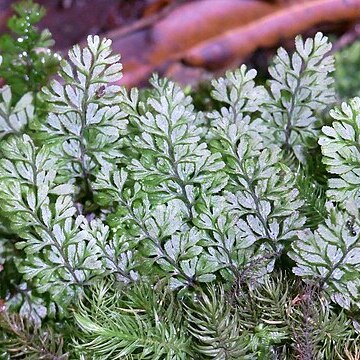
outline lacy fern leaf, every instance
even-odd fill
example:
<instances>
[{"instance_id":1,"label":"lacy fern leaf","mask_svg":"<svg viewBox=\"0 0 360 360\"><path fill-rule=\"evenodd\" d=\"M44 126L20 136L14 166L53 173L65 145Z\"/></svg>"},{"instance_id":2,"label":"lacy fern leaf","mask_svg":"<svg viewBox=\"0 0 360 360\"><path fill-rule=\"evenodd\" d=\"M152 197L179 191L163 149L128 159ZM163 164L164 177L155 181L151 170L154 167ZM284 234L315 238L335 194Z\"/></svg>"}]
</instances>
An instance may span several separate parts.
<instances>
[{"instance_id":1,"label":"lacy fern leaf","mask_svg":"<svg viewBox=\"0 0 360 360\"><path fill-rule=\"evenodd\" d=\"M319 140L323 155L323 161L329 172L335 176L329 179L329 189L327 194L332 201L342 202L350 199L360 203L360 172L359 130L360 120L360 98L354 98L348 103L343 103L341 107L329 112L334 119L332 126L324 126L322 129L323 134Z\"/></svg>"},{"instance_id":2,"label":"lacy fern leaf","mask_svg":"<svg viewBox=\"0 0 360 360\"><path fill-rule=\"evenodd\" d=\"M148 99L146 103L139 101L137 92L133 90L129 96L124 96L124 103L131 120L141 134L133 139L136 144L136 150L141 152L139 159L133 159L129 167L134 179L143 183L147 192L153 194L162 201L178 198L184 202L188 209L188 216L192 218L192 208L200 190L208 192L215 192L224 187L226 183L226 179L220 171L224 165L218 153L212 154L205 143L200 141L200 128L196 126L196 114L190 97L185 95L179 86L168 80L160 80L154 76L151 81L154 96ZM144 109L143 114L137 109Z\"/></svg>"},{"instance_id":3,"label":"lacy fern leaf","mask_svg":"<svg viewBox=\"0 0 360 360\"><path fill-rule=\"evenodd\" d=\"M302 227L304 220L297 211L303 203L298 198L298 191L295 187L294 176L286 166L281 164L280 149L275 146L266 148L261 135L266 129L259 119L251 120L250 115L244 115L239 109L235 112L233 105L228 109L223 107L220 112L215 111L211 115L213 122L213 139L211 143L214 148L221 153L226 164L225 170L229 175L228 190L224 194L230 211L243 217L248 225L248 231L252 232L256 239L263 239L267 241L276 253L278 244L284 239L291 239L294 235L293 231ZM238 83L245 88L237 91L240 93L249 94L248 87L254 92L253 96L261 94L261 90L249 86L249 82ZM242 67L242 79L253 78ZM217 87L216 94L223 92L222 97L226 98L226 89Z\"/></svg>"},{"instance_id":4,"label":"lacy fern leaf","mask_svg":"<svg viewBox=\"0 0 360 360\"><path fill-rule=\"evenodd\" d=\"M0 137L13 133L20 133L24 130L25 126L32 122L34 118L34 113L33 98L31 93L27 93L17 102L15 106L12 106L12 92L10 87L4 86L0 91L2 100L0 103Z\"/></svg>"},{"instance_id":5,"label":"lacy fern leaf","mask_svg":"<svg viewBox=\"0 0 360 360\"><path fill-rule=\"evenodd\" d=\"M351 304L359 305L359 280L357 275L360 267L359 226L359 215L353 210L353 214L343 211L338 211L332 206L329 210L329 216L325 223L318 226L317 230L313 232L307 229L299 233L299 239L292 244L293 251L288 255L297 263L293 270L296 275L310 279L315 285L325 289L333 301L346 308L350 308Z\"/></svg>"},{"instance_id":6,"label":"lacy fern leaf","mask_svg":"<svg viewBox=\"0 0 360 360\"><path fill-rule=\"evenodd\" d=\"M38 150L27 135L20 138L12 137L2 143L2 151L5 158L0 161L0 176L2 183L0 197L4 203L3 208L10 220L11 225L25 241L16 243L17 248L24 250L27 256L25 260L19 262L18 267L26 279L35 281L39 292L50 291L53 296L66 302L79 290L83 291L82 286L95 275L104 271L100 258L101 250L96 244L101 241L106 241L106 232L95 232L102 225L95 221L89 225L83 216L74 216L76 212L71 196L73 189L71 185L56 185L54 181L56 175L55 171L50 169L54 166L54 160L49 158L50 151L45 147ZM51 201L51 194L55 194L55 201Z\"/></svg>"},{"instance_id":7,"label":"lacy fern leaf","mask_svg":"<svg viewBox=\"0 0 360 360\"><path fill-rule=\"evenodd\" d=\"M119 86L109 84L119 80L122 76L120 71L122 66L119 62L120 56L111 54L111 41L106 39L100 40L99 36L88 36L88 46L81 50L79 46L75 46L69 53L70 62L63 61L61 67L61 75L66 85L61 85L58 80L53 80L49 88L43 90L46 100L51 106L51 112L46 122L39 127L43 134L43 138L47 138L49 142L53 144L53 152L60 158L62 181L68 181L75 178L83 178L86 193L91 192L91 175L99 164L118 160L121 156L121 134L125 129L127 122L125 115L117 104L115 96L119 90Z\"/></svg>"},{"instance_id":8,"label":"lacy fern leaf","mask_svg":"<svg viewBox=\"0 0 360 360\"><path fill-rule=\"evenodd\" d=\"M183 202L177 199L172 200L165 204L159 204L152 207L149 200L141 191L141 187L137 184L133 190L124 188L129 175L124 169L113 174L107 169L103 169L95 184L95 188L102 191L106 197L111 199L120 205L115 222L133 230L128 233L124 233L122 237L122 243L126 246L139 249L143 257L143 263L148 259L153 259L160 267L162 274L169 278L169 284L171 288L175 288L192 286L195 281L207 282L216 278L213 274L217 269L214 263L204 257L202 244L207 238L206 234L193 227L187 225L187 207ZM144 270L143 265L139 266ZM155 269L152 269L153 274Z\"/></svg>"},{"instance_id":9,"label":"lacy fern leaf","mask_svg":"<svg viewBox=\"0 0 360 360\"><path fill-rule=\"evenodd\" d=\"M333 80L329 75L334 69L334 60L332 56L327 55L331 48L328 38L319 33L312 39L308 39L304 42L301 36L296 37L295 43L296 51L291 58L284 49L280 48L269 71L272 78L269 83L269 100L262 108L262 117L269 128L269 141L293 152L300 161L305 162L305 148L314 146L320 129L318 114L328 106L335 102L335 93L333 87Z\"/></svg>"}]
</instances>

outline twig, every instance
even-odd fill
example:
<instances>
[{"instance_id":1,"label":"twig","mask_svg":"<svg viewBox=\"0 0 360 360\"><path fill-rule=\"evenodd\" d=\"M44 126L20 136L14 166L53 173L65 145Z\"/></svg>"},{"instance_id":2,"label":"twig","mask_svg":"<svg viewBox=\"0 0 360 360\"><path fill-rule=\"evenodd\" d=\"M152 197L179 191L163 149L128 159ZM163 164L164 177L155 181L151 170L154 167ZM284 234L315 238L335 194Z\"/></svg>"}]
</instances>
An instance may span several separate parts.
<instances>
[{"instance_id":1,"label":"twig","mask_svg":"<svg viewBox=\"0 0 360 360\"><path fill-rule=\"evenodd\" d=\"M146 17L142 18L139 20L125 27L115 30L109 32L105 35L110 38L117 39L125 36L131 33L134 33L144 28L149 27L160 20L166 16L182 3L186 3L186 0L175 0L175 2L167 6L157 13L153 15Z\"/></svg>"},{"instance_id":2,"label":"twig","mask_svg":"<svg viewBox=\"0 0 360 360\"><path fill-rule=\"evenodd\" d=\"M342 49L351 44L359 38L360 38L360 23L356 23L350 30L346 32L334 43L330 53L331 54L335 53Z\"/></svg>"}]
</instances>

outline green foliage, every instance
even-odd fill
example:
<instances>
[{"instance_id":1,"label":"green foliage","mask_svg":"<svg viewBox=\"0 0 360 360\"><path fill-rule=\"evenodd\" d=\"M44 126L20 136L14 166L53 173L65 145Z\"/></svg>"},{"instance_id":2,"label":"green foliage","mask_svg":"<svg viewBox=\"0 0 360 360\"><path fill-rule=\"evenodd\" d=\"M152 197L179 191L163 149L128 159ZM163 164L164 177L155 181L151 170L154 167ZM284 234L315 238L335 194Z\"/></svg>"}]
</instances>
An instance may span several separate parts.
<instances>
[{"instance_id":1,"label":"green foliage","mask_svg":"<svg viewBox=\"0 0 360 360\"><path fill-rule=\"evenodd\" d=\"M47 67L41 67L43 76L34 79L32 88L10 82L1 90L0 115L0 216L2 221L0 241L0 328L0 347L3 358L46 359L243 359L347 358L346 352L356 354L359 302L359 187L357 166L359 98L331 113L335 121L320 132L321 112L334 101L333 81L329 75L333 70L333 57L326 55L331 45L321 33L313 39L296 38L296 52L291 58L283 49L279 51L270 70L272 78L266 86L256 86L256 71L242 67L212 82L212 95L217 107L201 113L194 108L192 98L174 82L153 76L147 91L127 90L116 84L122 77L120 56L112 54L110 40L89 36L85 48L75 46L61 63L60 80L47 81ZM34 50L44 38L34 27L42 15L40 7L28 2L22 4L12 25L19 36L23 17L28 16L29 47ZM15 51L5 55L17 59ZM22 76L23 67L14 76ZM8 66L4 55L3 70Z\"/></svg>"},{"instance_id":2,"label":"green foliage","mask_svg":"<svg viewBox=\"0 0 360 360\"><path fill-rule=\"evenodd\" d=\"M5 360L10 359L45 360L65 360L69 359L69 354L64 348L64 342L63 337L60 333L55 333L51 327L44 327L40 329L36 327L35 328L31 322L25 320L17 315L0 314L0 328L1 332L0 337L0 358Z\"/></svg>"},{"instance_id":3,"label":"green foliage","mask_svg":"<svg viewBox=\"0 0 360 360\"><path fill-rule=\"evenodd\" d=\"M90 297L86 297L86 302L81 302L78 310L75 314L75 320L82 332L77 347L84 358L99 359L175 359L186 359L191 356L190 349L190 339L187 335L185 325L182 319L181 307L172 294L160 288L156 292L148 285L137 285L119 290L113 289L114 284L99 283L93 290Z\"/></svg>"},{"instance_id":4,"label":"green foliage","mask_svg":"<svg viewBox=\"0 0 360 360\"><path fill-rule=\"evenodd\" d=\"M269 71L272 78L269 83L269 98L262 110L262 117L269 125L269 141L280 145L286 150L293 152L298 159L304 162L306 155L305 150L315 146L321 124L317 115L327 107L335 102L335 93L333 87L333 80L329 75L334 69L334 57L326 55L332 47L326 37L319 33L312 39L307 39L304 43L300 35L295 39L296 52L290 57L284 49L280 48Z\"/></svg>"},{"instance_id":5,"label":"green foliage","mask_svg":"<svg viewBox=\"0 0 360 360\"><path fill-rule=\"evenodd\" d=\"M189 327L190 332L198 342L195 346L198 353L214 359L249 359L253 356L250 352L250 336L243 328L240 313L232 311L232 307L229 304L222 289L218 293L214 288L210 288L209 295L203 294L197 303L196 301L192 307L188 309Z\"/></svg>"},{"instance_id":6,"label":"green foliage","mask_svg":"<svg viewBox=\"0 0 360 360\"><path fill-rule=\"evenodd\" d=\"M343 103L341 107L331 111L330 113L334 120L331 126L324 126L322 130L323 134L319 140L323 155L323 161L329 172L334 175L329 181L329 185L328 196L331 200L343 202L349 199L354 200L359 204L359 191L358 184L360 183L359 170L360 166L359 139L359 130L360 98L354 98L347 103Z\"/></svg>"},{"instance_id":7,"label":"green foliage","mask_svg":"<svg viewBox=\"0 0 360 360\"><path fill-rule=\"evenodd\" d=\"M62 86L58 80L53 80L48 88L44 88L44 97L50 106L50 114L46 122L38 127L41 133L40 138L47 139L52 148L53 156L58 156L59 172L61 176L59 181L65 182L78 178L82 179L86 196L92 192L91 177L96 171L99 163L105 166L104 162L115 161L121 157L121 131L125 129L127 122L115 96L119 89L118 85L106 86L111 82L119 80L122 76L120 71L122 66L118 61L121 56L111 55L110 40L100 40L98 36L88 37L88 47L81 51L77 45L69 52L69 58L74 70L68 61L62 61L60 74L65 82Z\"/></svg>"},{"instance_id":8,"label":"green foliage","mask_svg":"<svg viewBox=\"0 0 360 360\"><path fill-rule=\"evenodd\" d=\"M99 220L88 221L82 216L73 216L77 213L70 195L74 188L68 184L56 185L54 181L56 173L53 169L56 159L51 160L49 148L44 147L37 149L28 135L20 137L12 137L2 142L2 153L4 157L1 161L0 168L0 178L2 183L0 197L3 202L3 212L9 217L12 230L17 233L19 237L25 240L16 243L16 247L23 250L27 258L19 260L17 265L20 272L24 274L24 279L34 281L39 292L49 291L58 301L58 305L65 305L60 302L70 298L82 290L82 284L89 282L93 276L104 272L100 258L101 248L98 244L106 241L108 230Z\"/></svg>"},{"instance_id":9,"label":"green foliage","mask_svg":"<svg viewBox=\"0 0 360 360\"><path fill-rule=\"evenodd\" d=\"M326 193L327 185L323 183L324 179L323 174L317 170L322 166L316 161L310 161L304 166L299 166L296 177L296 185L299 191L299 196L304 202L299 212L306 217L306 225L313 229L327 217L326 200Z\"/></svg>"},{"instance_id":10,"label":"green foliage","mask_svg":"<svg viewBox=\"0 0 360 360\"><path fill-rule=\"evenodd\" d=\"M0 138L8 134L15 133L20 133L28 123L32 121L34 116L33 97L30 92L23 95L19 101L13 107L12 102L12 89L8 86L4 86L1 90L0 115ZM0 55L0 66L2 63L3 59Z\"/></svg>"},{"instance_id":11,"label":"green foliage","mask_svg":"<svg viewBox=\"0 0 360 360\"><path fill-rule=\"evenodd\" d=\"M3 56L3 64L0 70L0 75L11 88L14 95L13 100L14 104L24 95L29 92L34 93L36 100L36 95L47 82L50 76L56 73L60 57L49 49L54 43L48 30L39 31L35 26L45 16L45 8L35 3L31 0L25 0L13 5L15 15L12 16L8 22L8 26L12 34L5 34L0 37L0 50Z\"/></svg>"},{"instance_id":12,"label":"green foliage","mask_svg":"<svg viewBox=\"0 0 360 360\"><path fill-rule=\"evenodd\" d=\"M221 170L224 166L219 153L211 153L204 142L200 139L201 128L196 125L198 114L194 112L191 98L185 95L179 86L168 80L159 80L155 75L150 82L153 88L153 96L148 98L146 103L140 100L137 90L133 89L128 97L125 93L122 105L129 116L130 120L141 135L135 135L133 141L136 145L136 151L140 152L140 159L132 159L129 169L132 173L135 180L139 180L144 186L145 191L159 197L164 201L178 198L185 204L188 210L188 217L192 217L194 201L199 195L200 189L210 194L216 192L225 186L227 180Z\"/></svg>"},{"instance_id":13,"label":"green foliage","mask_svg":"<svg viewBox=\"0 0 360 360\"><path fill-rule=\"evenodd\" d=\"M312 232L308 229L299 232L298 239L292 244L293 250L289 255L297 264L293 270L296 275L309 278L325 290L330 295L332 300L341 306L349 309L352 301L359 306L359 299L358 288L359 286L358 273L360 266L359 229L359 215L356 207L352 206L349 212L338 211L329 205L329 217L325 220L325 224L320 224L316 230Z\"/></svg>"},{"instance_id":14,"label":"green foliage","mask_svg":"<svg viewBox=\"0 0 360 360\"><path fill-rule=\"evenodd\" d=\"M360 41L357 40L350 45L340 51L335 55L336 63L335 80L336 88L338 94L341 99L346 99L360 95L360 73L359 69L360 61Z\"/></svg>"}]
</instances>

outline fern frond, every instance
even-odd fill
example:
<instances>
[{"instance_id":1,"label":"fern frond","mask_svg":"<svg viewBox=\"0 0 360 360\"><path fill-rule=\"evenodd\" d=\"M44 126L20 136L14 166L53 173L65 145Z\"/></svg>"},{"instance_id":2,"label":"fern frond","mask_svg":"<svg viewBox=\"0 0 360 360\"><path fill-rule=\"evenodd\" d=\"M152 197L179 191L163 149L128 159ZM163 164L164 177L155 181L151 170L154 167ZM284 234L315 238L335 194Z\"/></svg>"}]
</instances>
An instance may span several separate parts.
<instances>
[{"instance_id":1,"label":"fern frond","mask_svg":"<svg viewBox=\"0 0 360 360\"><path fill-rule=\"evenodd\" d=\"M291 58L283 48L279 49L272 65L269 69L271 77L268 88L270 99L261 109L262 113L262 118L270 129L268 138L270 143L274 143L286 150L293 152L300 161L304 162L306 148L310 148L315 146L320 127L319 114L329 105L335 103L335 93L333 87L334 80L328 75L335 70L333 56L327 55L331 47L327 37L318 32L314 38L303 41L301 36L296 37L295 42L296 51Z\"/></svg>"},{"instance_id":2,"label":"fern frond","mask_svg":"<svg viewBox=\"0 0 360 360\"><path fill-rule=\"evenodd\" d=\"M122 78L122 66L119 62L120 56L111 54L111 40L105 39L100 40L99 36L89 36L87 40L87 47L81 50L79 46L75 46L69 53L70 62L62 61L60 73L65 83L61 85L59 81L53 80L49 87L43 90L44 96L51 107L51 111L45 124L40 124L40 129L43 133L42 138L53 145L53 155L59 158L61 178L64 182L77 178L82 178L85 185L85 191L88 195L92 192L91 185L91 174L96 171L99 164L105 164L109 162L117 162L122 155L121 150L121 135L125 130L127 122L125 115L117 104L116 95L121 87L110 84Z\"/></svg>"},{"instance_id":3,"label":"fern frond","mask_svg":"<svg viewBox=\"0 0 360 360\"><path fill-rule=\"evenodd\" d=\"M207 147L206 143L200 141L200 129L196 124L196 115L190 96L186 96L180 87L167 79L159 80L155 75L150 81L153 88L153 96L148 98L145 103L139 100L138 92L133 89L130 94L123 97L124 109L129 115L133 126L137 128L141 135L136 135L133 140L135 151L139 152L139 159L133 159L129 167L132 177L144 184L144 190L151 194L154 201L163 202L178 198L184 202L188 209L188 217L192 218L193 205L201 190L211 194L220 190L225 186L227 179L221 171L224 166L219 153L212 154Z\"/></svg>"},{"instance_id":4,"label":"fern frond","mask_svg":"<svg viewBox=\"0 0 360 360\"><path fill-rule=\"evenodd\" d=\"M19 242L15 245L26 253L26 259L20 261L18 266L25 279L35 281L38 291L42 292L49 291L59 301L71 301L72 296L79 291L95 275L104 272L101 260L102 253L98 243L107 241L107 229L98 221L94 221L89 224L83 216L74 217L76 210L70 195L73 190L69 184L57 185L54 181L56 173L52 168L55 162L49 155L50 151L45 147L37 149L32 141L26 134L21 138L13 137L3 142L1 147L4 157L0 162L0 177L2 184L0 191L0 197L3 203L3 210L7 215L13 228L24 241ZM55 194L55 201L50 200Z\"/></svg>"},{"instance_id":5,"label":"fern frond","mask_svg":"<svg viewBox=\"0 0 360 360\"><path fill-rule=\"evenodd\" d=\"M34 118L34 114L33 97L31 93L27 93L21 97L21 98L13 107L12 102L12 91L9 86L5 86L0 89L1 96L0 109L0 139L8 134L19 134L24 130L25 126L32 122Z\"/></svg>"},{"instance_id":6,"label":"fern frond","mask_svg":"<svg viewBox=\"0 0 360 360\"><path fill-rule=\"evenodd\" d=\"M142 262L147 262L146 259L151 260L152 268L146 270L151 273L147 274L142 263L137 271L145 276L155 272L154 262L158 264L162 275L169 279L169 286L174 289L192 286L197 282L208 282L214 280L215 276L213 274L219 267L204 254L203 245L207 240L206 234L195 227L188 226L187 207L181 200L175 199L170 201L166 204L152 205L147 196L142 193L140 185L136 184L132 190L125 187L129 174L123 169L114 173L104 168L100 173L95 184L95 188L102 191L105 196L120 205L118 211L119 215L114 222L123 230L122 242L130 244L130 248L137 248L142 254Z\"/></svg>"},{"instance_id":7,"label":"fern frond","mask_svg":"<svg viewBox=\"0 0 360 360\"><path fill-rule=\"evenodd\" d=\"M234 71L228 71L224 77L214 80L211 82L213 89L211 92L211 96L216 100L227 105L221 108L221 115L232 119L232 123L234 123L241 120L243 116L257 112L261 106L267 101L267 95L264 87L255 85L256 70L253 69L249 70L243 64L240 68ZM208 115L210 119L218 116L216 111Z\"/></svg>"},{"instance_id":8,"label":"fern frond","mask_svg":"<svg viewBox=\"0 0 360 360\"><path fill-rule=\"evenodd\" d=\"M356 274L359 270L360 266L360 257L359 236L360 224L357 209L353 206L351 212L339 211L329 204L329 217L325 220L325 224L320 224L314 232L308 229L299 232L299 239L293 242L292 246L292 250L288 255L297 263L293 271L297 275L308 279L317 286L324 290L333 300L341 306L348 309L353 304L359 306L359 280Z\"/></svg>"},{"instance_id":9,"label":"fern frond","mask_svg":"<svg viewBox=\"0 0 360 360\"><path fill-rule=\"evenodd\" d=\"M247 223L257 240L267 241L276 253L282 240L291 239L294 235L294 230L302 227L304 220L297 211L303 203L298 198L298 191L295 187L294 178L290 170L280 162L281 158L280 149L275 146L265 148L263 134L267 129L259 119L251 120L250 115L244 115L238 108L238 113L223 107L220 112L212 112L213 126L212 132L213 136L212 147L221 154L226 165L225 169L230 178L224 195L229 205L229 210L235 217L237 212ZM254 93L252 97L261 94L261 90L250 87ZM246 84L239 83L246 89L237 89L239 93L247 93ZM224 91L223 97L226 98L226 88L218 88L217 93ZM253 77L244 71L241 73L244 78Z\"/></svg>"},{"instance_id":10,"label":"fern frond","mask_svg":"<svg viewBox=\"0 0 360 360\"><path fill-rule=\"evenodd\" d=\"M198 204L196 216L193 223L200 229L205 230L209 233L209 242L206 247L207 253L207 259L212 261L220 270L221 275L228 281L233 282L235 281L240 283L246 281L250 278L254 281L262 281L264 275L272 271L274 266L274 261L277 255L270 246L263 244L258 246L257 242L258 238L257 234L248 222L241 218L241 213L232 211L232 209L227 203L225 198L220 196L216 196L208 198L204 197L203 202Z\"/></svg>"},{"instance_id":11,"label":"fern frond","mask_svg":"<svg viewBox=\"0 0 360 360\"><path fill-rule=\"evenodd\" d=\"M332 126L324 126L322 129L323 135L320 136L319 143L321 147L323 155L323 161L330 173L334 175L329 181L329 189L326 194L332 201L343 202L350 199L360 203L360 178L359 174L360 164L360 144L359 140L360 112L360 98L355 98L346 103L342 103L341 107L329 112L334 119Z\"/></svg>"}]
</instances>

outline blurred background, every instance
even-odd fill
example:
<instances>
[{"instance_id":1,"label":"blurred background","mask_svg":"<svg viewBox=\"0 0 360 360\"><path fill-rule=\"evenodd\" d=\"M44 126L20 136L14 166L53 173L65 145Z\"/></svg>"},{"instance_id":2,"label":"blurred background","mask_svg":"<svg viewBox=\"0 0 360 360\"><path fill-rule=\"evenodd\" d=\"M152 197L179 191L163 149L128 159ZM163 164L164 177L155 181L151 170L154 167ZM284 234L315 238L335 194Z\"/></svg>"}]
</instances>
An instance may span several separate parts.
<instances>
[{"instance_id":1,"label":"blurred background","mask_svg":"<svg viewBox=\"0 0 360 360\"><path fill-rule=\"evenodd\" d=\"M168 76L184 84L196 85L222 73L227 69L236 67L243 63L256 68L262 77L266 78L267 67L277 47L282 46L291 49L295 35L313 36L319 30L330 36L334 43L334 52L341 51L341 60L347 70L351 65L360 74L360 46L355 46L360 34L360 0L40 0L36 1L46 7L47 14L40 24L40 28L49 28L56 42L55 49L65 56L68 49L75 43L83 43L88 34L100 34L112 39L115 52L121 53L124 67L124 77L121 83L130 86L145 86L150 73L157 72L164 76ZM15 2L8 0L0 0L0 34L6 30L6 22L12 13L11 5ZM346 82L347 73L342 73L341 78ZM354 80L354 71L350 76Z\"/></svg>"}]
</instances>

